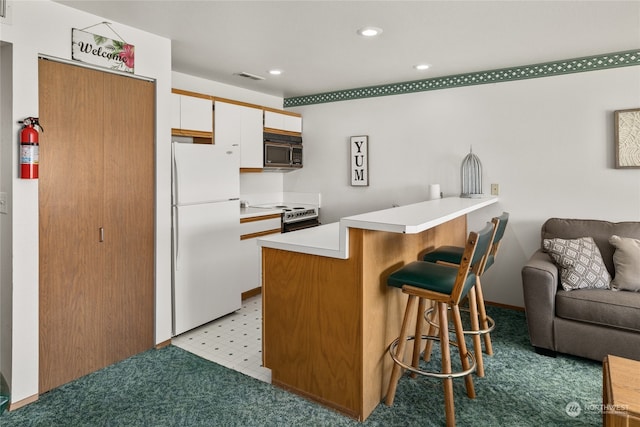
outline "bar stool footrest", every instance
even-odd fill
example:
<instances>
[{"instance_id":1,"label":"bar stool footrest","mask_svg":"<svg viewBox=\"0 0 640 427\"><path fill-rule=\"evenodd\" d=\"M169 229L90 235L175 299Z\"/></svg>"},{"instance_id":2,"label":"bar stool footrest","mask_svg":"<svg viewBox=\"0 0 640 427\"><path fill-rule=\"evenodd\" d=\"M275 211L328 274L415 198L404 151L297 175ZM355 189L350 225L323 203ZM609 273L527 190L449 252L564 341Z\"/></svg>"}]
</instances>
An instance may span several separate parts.
<instances>
[{"instance_id":1,"label":"bar stool footrest","mask_svg":"<svg viewBox=\"0 0 640 427\"><path fill-rule=\"evenodd\" d=\"M483 335L487 334L491 332L495 329L495 323L494 319L487 315L486 317L488 325L488 327L484 329L480 329L476 331L472 330L463 330L463 334L468 335ZM438 329L439 325L431 320L431 314L434 310L433 307L426 310L424 314L425 320L432 326L437 327ZM470 313L470 310L466 308L460 308L460 311L467 312L465 313ZM450 306L448 309L450 310Z\"/></svg>"},{"instance_id":2,"label":"bar stool footrest","mask_svg":"<svg viewBox=\"0 0 640 427\"><path fill-rule=\"evenodd\" d=\"M476 360L474 355L471 351L467 351L467 357L470 364L470 368L466 370L449 373L445 373L432 371L428 371L413 367L412 365L408 365L398 358L395 351L400 341L399 337L390 344L388 351L394 362L403 368L409 371L420 375L442 379L456 378L463 377L475 372L476 368ZM440 341L439 336L426 335L422 335L421 339L425 340ZM415 336L407 336L406 341L415 341ZM451 346L458 347L457 343L453 342L449 342Z\"/></svg>"}]
</instances>

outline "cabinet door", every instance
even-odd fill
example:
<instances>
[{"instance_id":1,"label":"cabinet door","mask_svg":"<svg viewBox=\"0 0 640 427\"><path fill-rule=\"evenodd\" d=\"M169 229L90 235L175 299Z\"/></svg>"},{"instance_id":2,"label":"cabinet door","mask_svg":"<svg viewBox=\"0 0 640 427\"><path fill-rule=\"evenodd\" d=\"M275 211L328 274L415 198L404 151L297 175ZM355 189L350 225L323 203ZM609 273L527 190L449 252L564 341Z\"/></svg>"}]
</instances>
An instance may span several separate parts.
<instances>
[{"instance_id":1,"label":"cabinet door","mask_svg":"<svg viewBox=\"0 0 640 427\"><path fill-rule=\"evenodd\" d=\"M214 144L218 145L235 146L239 147L241 142L242 116L241 110L239 105L229 103L225 102L215 101L215 134Z\"/></svg>"},{"instance_id":2,"label":"cabinet door","mask_svg":"<svg viewBox=\"0 0 640 427\"><path fill-rule=\"evenodd\" d=\"M280 113L266 110L264 113L264 127L279 130L302 133L302 118L298 116L294 116L287 114Z\"/></svg>"},{"instance_id":3,"label":"cabinet door","mask_svg":"<svg viewBox=\"0 0 640 427\"><path fill-rule=\"evenodd\" d=\"M171 95L171 129L181 129L181 95L173 93Z\"/></svg>"},{"instance_id":4,"label":"cabinet door","mask_svg":"<svg viewBox=\"0 0 640 427\"><path fill-rule=\"evenodd\" d=\"M184 95L180 95L180 100L181 104L180 109L180 129L208 132L213 132L213 117L212 100Z\"/></svg>"},{"instance_id":5,"label":"cabinet door","mask_svg":"<svg viewBox=\"0 0 640 427\"><path fill-rule=\"evenodd\" d=\"M302 118L297 116L285 115L283 121L284 121L283 126L284 130L288 131L302 133Z\"/></svg>"},{"instance_id":6,"label":"cabinet door","mask_svg":"<svg viewBox=\"0 0 640 427\"><path fill-rule=\"evenodd\" d=\"M225 102L215 101L215 144L235 146L240 147L240 168L263 168L263 137L262 110L241 105Z\"/></svg>"},{"instance_id":7,"label":"cabinet door","mask_svg":"<svg viewBox=\"0 0 640 427\"><path fill-rule=\"evenodd\" d=\"M241 139L240 146L241 150L240 161L240 167L247 168L262 168L264 163L263 160L263 118L261 109L246 107L241 106Z\"/></svg>"},{"instance_id":8,"label":"cabinet door","mask_svg":"<svg viewBox=\"0 0 640 427\"><path fill-rule=\"evenodd\" d=\"M278 129L282 130L284 127L284 119L282 114L271 111L264 111L264 128Z\"/></svg>"},{"instance_id":9,"label":"cabinet door","mask_svg":"<svg viewBox=\"0 0 640 427\"><path fill-rule=\"evenodd\" d=\"M256 241L258 237L270 234L280 234L281 220L279 213L278 215L271 215L259 218L241 219L240 230L240 247L242 263L242 268L238 268L238 275L239 291L242 293L261 287L262 269L261 250Z\"/></svg>"}]
</instances>

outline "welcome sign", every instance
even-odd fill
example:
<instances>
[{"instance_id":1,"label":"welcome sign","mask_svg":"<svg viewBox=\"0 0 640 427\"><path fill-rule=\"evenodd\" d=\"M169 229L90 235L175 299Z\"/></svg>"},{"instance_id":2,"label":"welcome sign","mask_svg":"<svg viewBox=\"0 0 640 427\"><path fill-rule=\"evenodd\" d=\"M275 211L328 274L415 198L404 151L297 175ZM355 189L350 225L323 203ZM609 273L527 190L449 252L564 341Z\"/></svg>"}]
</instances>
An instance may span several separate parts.
<instances>
[{"instance_id":1,"label":"welcome sign","mask_svg":"<svg viewBox=\"0 0 640 427\"><path fill-rule=\"evenodd\" d=\"M106 37L74 28L72 31L72 59L110 69L132 73L134 72L135 50L134 46L123 41L110 39Z\"/></svg>"}]
</instances>

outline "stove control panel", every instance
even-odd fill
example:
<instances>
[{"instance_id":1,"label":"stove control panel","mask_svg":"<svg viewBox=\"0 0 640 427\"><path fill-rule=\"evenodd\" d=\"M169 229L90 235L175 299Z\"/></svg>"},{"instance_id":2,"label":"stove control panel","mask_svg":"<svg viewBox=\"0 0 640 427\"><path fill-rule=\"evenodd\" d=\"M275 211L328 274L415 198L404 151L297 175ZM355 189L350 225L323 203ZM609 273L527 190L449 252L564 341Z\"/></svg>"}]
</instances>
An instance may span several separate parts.
<instances>
[{"instance_id":1,"label":"stove control panel","mask_svg":"<svg viewBox=\"0 0 640 427\"><path fill-rule=\"evenodd\" d=\"M283 222L294 222L314 218L318 216L317 210L313 208L297 208L293 207L295 208L290 208L284 209L283 216Z\"/></svg>"}]
</instances>

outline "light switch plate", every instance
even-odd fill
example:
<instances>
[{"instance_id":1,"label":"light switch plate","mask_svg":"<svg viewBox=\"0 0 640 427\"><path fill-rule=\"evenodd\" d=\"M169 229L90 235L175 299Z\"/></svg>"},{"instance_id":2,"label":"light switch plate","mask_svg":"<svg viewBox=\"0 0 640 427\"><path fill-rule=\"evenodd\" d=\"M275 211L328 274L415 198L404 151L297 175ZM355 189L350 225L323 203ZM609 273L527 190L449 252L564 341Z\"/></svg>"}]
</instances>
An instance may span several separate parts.
<instances>
[{"instance_id":1,"label":"light switch plate","mask_svg":"<svg viewBox=\"0 0 640 427\"><path fill-rule=\"evenodd\" d=\"M8 212L8 204L7 193L5 192L0 192L0 214L7 214Z\"/></svg>"}]
</instances>

